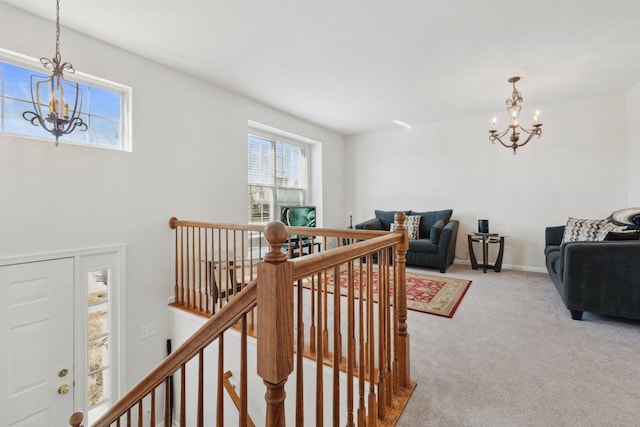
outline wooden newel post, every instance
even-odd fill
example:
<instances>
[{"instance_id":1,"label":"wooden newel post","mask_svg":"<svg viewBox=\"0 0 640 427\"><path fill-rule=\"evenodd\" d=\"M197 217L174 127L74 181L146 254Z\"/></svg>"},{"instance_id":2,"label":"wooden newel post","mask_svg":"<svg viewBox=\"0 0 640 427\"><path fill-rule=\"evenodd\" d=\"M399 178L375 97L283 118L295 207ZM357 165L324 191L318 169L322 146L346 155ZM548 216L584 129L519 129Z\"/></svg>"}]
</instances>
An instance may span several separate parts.
<instances>
[{"instance_id":1,"label":"wooden newel post","mask_svg":"<svg viewBox=\"0 0 640 427\"><path fill-rule=\"evenodd\" d=\"M406 255L409 244L408 233L405 227L406 215L402 212L397 212L394 217L399 226L395 229L404 232L404 241L396 246L396 258L394 262L397 274L398 310L398 326L399 346L398 350L399 368L399 378L400 386L404 388L408 387L410 380L410 346L409 335L407 331L407 304L406 300L407 296L406 289Z\"/></svg>"},{"instance_id":2,"label":"wooden newel post","mask_svg":"<svg viewBox=\"0 0 640 427\"><path fill-rule=\"evenodd\" d=\"M257 373L262 377L267 389L265 400L267 405L266 420L266 426L285 426L285 413L284 402L286 395L284 387L288 377L293 370L293 356L294 344L292 266L287 260L287 255L280 250L289 235L284 224L280 222L272 222L266 226L264 235L270 246L270 250L266 255L263 262L258 264L257 305L258 311L257 334Z\"/></svg>"}]
</instances>

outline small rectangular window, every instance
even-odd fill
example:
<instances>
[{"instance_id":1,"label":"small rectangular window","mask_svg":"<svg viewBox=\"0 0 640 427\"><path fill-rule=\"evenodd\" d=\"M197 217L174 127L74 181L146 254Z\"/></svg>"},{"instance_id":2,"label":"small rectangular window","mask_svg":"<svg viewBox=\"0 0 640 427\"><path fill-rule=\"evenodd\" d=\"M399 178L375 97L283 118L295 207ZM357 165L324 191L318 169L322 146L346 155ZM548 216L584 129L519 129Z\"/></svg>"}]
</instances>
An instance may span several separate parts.
<instances>
[{"instance_id":1,"label":"small rectangular window","mask_svg":"<svg viewBox=\"0 0 640 427\"><path fill-rule=\"evenodd\" d=\"M81 117L88 126L87 132L77 129L71 133L60 138L61 143L72 143L127 151L131 151L130 107L131 101L131 88L80 73L66 73L65 79L78 83L82 93L82 106ZM23 112L35 110L32 103L30 80L32 75L49 76L37 60L29 58L0 49L0 133L40 139L52 140L56 138L39 126L33 125L23 117ZM41 99L47 99L47 94L41 93Z\"/></svg>"}]
</instances>

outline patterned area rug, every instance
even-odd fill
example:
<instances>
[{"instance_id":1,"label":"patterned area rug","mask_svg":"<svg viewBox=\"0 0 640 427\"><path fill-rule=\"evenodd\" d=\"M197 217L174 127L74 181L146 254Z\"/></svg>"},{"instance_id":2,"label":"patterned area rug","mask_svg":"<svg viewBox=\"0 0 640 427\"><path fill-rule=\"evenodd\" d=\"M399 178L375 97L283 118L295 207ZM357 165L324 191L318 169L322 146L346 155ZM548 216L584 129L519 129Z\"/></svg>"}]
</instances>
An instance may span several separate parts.
<instances>
[{"instance_id":1,"label":"patterned area rug","mask_svg":"<svg viewBox=\"0 0 640 427\"><path fill-rule=\"evenodd\" d=\"M471 283L470 280L438 276L433 276L407 272L406 276L407 290L407 308L411 310L451 318L455 312ZM340 275L341 295L347 295L347 277L346 270L342 270ZM378 273L376 268L373 272L373 282L374 300L377 301L378 285ZM327 274L327 281L328 292L334 292L334 279L333 274ZM356 267L354 272L355 286L355 295L358 296L359 271ZM309 282L305 280L302 286L309 288Z\"/></svg>"}]
</instances>

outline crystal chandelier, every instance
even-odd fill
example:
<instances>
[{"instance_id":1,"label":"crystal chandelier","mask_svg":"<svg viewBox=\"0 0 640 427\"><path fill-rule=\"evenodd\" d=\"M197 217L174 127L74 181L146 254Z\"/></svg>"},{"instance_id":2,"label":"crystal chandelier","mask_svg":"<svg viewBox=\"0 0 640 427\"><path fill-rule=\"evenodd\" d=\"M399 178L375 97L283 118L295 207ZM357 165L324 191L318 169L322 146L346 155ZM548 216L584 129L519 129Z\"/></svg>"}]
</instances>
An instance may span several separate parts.
<instances>
[{"instance_id":1,"label":"crystal chandelier","mask_svg":"<svg viewBox=\"0 0 640 427\"><path fill-rule=\"evenodd\" d=\"M77 83L68 81L63 77L63 72L76 73L70 62L62 62L60 52L59 0L56 0L56 52L53 59L41 58L40 61L46 69L52 73L48 78L38 75L31 75L31 94L34 111L27 111L23 113L23 118L30 122L35 126L39 125L47 131L55 136L55 147L59 145L58 138L63 135L72 133L76 128L85 131L89 128L80 116L82 107L82 93Z\"/></svg>"},{"instance_id":2,"label":"crystal chandelier","mask_svg":"<svg viewBox=\"0 0 640 427\"><path fill-rule=\"evenodd\" d=\"M525 145L531 140L534 135L540 138L542 131L542 123L540 123L539 111L536 111L534 119L533 129L527 129L521 126L519 120L519 116L523 99L521 94L516 88L515 83L521 79L516 76L508 79L508 82L513 84L513 90L511 99L506 99L507 111L509 112L510 120L509 126L503 131L499 133L496 129L496 117L493 118L489 139L493 144L497 140L505 147L513 149L513 153L515 156L517 148ZM525 141L519 144L521 131L528 135ZM509 139L511 143L506 143L501 139L511 132Z\"/></svg>"}]
</instances>

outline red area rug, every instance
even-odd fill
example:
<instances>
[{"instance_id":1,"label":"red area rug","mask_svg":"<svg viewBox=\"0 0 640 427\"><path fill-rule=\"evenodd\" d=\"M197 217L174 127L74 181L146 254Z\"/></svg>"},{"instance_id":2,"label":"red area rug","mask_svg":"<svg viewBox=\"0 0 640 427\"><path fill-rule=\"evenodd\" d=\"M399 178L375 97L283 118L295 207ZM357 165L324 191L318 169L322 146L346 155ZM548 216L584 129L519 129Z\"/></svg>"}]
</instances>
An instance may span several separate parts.
<instances>
[{"instance_id":1,"label":"red area rug","mask_svg":"<svg viewBox=\"0 0 640 427\"><path fill-rule=\"evenodd\" d=\"M472 281L450 277L435 276L406 272L407 296L407 308L411 310L446 317L451 318L454 314ZM342 270L340 275L341 295L347 295L347 275L346 270ZM372 275L374 298L377 302L378 284L378 272L375 268ZM327 292L334 292L334 276L331 272L327 277ZM359 268L354 269L355 295L359 296ZM309 288L309 283L305 281L302 286ZM365 279L363 291L367 288ZM393 282L389 288L393 289Z\"/></svg>"}]
</instances>

